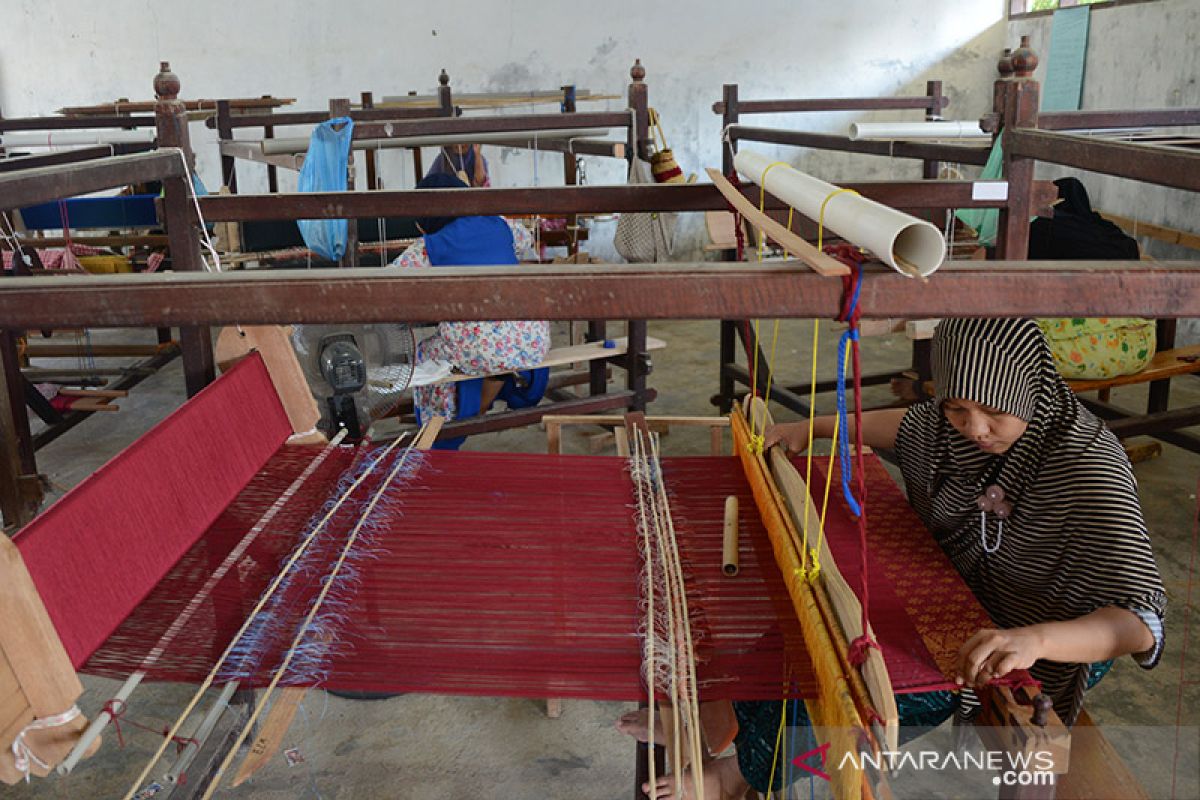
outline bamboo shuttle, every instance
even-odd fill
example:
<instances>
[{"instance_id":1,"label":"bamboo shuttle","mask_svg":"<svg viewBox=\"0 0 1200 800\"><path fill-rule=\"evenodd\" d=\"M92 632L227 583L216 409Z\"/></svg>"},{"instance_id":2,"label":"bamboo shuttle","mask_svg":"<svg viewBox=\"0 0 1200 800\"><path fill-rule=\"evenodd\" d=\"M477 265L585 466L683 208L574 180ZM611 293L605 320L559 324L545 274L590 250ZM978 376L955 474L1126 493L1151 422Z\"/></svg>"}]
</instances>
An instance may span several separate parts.
<instances>
[{"instance_id":1,"label":"bamboo shuttle","mask_svg":"<svg viewBox=\"0 0 1200 800\"><path fill-rule=\"evenodd\" d=\"M738 555L738 497L731 495L726 498L724 516L722 569L725 575L732 577L737 575L739 570Z\"/></svg>"}]
</instances>

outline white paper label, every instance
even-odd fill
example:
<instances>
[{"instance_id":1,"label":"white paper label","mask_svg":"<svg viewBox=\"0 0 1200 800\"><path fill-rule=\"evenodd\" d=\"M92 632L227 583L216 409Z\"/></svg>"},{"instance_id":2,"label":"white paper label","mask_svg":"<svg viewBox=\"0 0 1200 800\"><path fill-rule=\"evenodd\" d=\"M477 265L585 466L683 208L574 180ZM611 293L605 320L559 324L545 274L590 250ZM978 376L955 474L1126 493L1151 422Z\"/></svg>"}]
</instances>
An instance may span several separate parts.
<instances>
[{"instance_id":1,"label":"white paper label","mask_svg":"<svg viewBox=\"0 0 1200 800\"><path fill-rule=\"evenodd\" d=\"M999 201L1003 201L1007 200L1008 194L1008 185L1006 181L977 181L972 184L972 199L978 201L986 201L990 200Z\"/></svg>"}]
</instances>

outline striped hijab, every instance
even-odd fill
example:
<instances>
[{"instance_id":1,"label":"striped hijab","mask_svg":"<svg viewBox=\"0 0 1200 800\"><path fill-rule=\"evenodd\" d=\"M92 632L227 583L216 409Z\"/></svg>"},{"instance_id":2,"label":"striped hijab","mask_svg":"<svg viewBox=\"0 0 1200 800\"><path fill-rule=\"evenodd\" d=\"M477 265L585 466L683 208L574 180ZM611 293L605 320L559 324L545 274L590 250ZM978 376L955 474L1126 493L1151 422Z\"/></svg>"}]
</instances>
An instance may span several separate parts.
<instances>
[{"instance_id":1,"label":"striped hijab","mask_svg":"<svg viewBox=\"0 0 1200 800\"><path fill-rule=\"evenodd\" d=\"M1034 321L1019 319L947 319L937 327L932 345L935 399L913 406L902 420L895 446L911 503L997 626L1006 628L1073 619L1109 605L1127 608L1144 620L1156 637L1153 651L1136 657L1145 668L1155 665L1162 648L1162 621L1166 600L1137 497L1136 484L1128 458L1114 436L1080 404L1056 370L1047 343ZM1029 423L1025 433L1002 455L989 454L958 433L940 411L947 398L967 399L1020 417ZM1031 670L1068 724L1073 723L1081 706L1089 665L1039 661ZM990 514L986 524L989 544L1001 539L998 551L986 553L981 540L981 518L975 502L986 484L999 484L1014 509L1001 530Z\"/></svg>"}]
</instances>

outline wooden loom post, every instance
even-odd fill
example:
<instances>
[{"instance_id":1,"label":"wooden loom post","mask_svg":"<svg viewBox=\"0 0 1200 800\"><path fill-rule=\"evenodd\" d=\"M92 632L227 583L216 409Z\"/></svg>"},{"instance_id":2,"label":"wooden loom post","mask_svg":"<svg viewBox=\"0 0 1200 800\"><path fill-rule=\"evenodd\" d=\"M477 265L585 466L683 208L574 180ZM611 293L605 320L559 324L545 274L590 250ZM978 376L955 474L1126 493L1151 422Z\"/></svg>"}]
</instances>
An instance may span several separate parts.
<instances>
[{"instance_id":1,"label":"wooden loom post","mask_svg":"<svg viewBox=\"0 0 1200 800\"><path fill-rule=\"evenodd\" d=\"M346 234L345 249L339 261L339 267L358 267L358 221L356 217L351 217L346 220ZM341 117L349 117L351 113L349 100L345 98L329 100L329 113L330 119ZM348 161L346 171L346 191L353 191L355 187L355 152L351 146L348 155Z\"/></svg>"},{"instance_id":2,"label":"wooden loom post","mask_svg":"<svg viewBox=\"0 0 1200 800\"><path fill-rule=\"evenodd\" d=\"M367 149L364 154L364 158L366 167L366 174L367 190L372 191L383 187L378 185L377 164L376 150L372 149ZM374 109L373 92L367 91L361 92L361 107L365 110ZM386 238L386 230L383 238Z\"/></svg>"},{"instance_id":3,"label":"wooden loom post","mask_svg":"<svg viewBox=\"0 0 1200 800\"><path fill-rule=\"evenodd\" d=\"M16 766L13 754L13 742L35 718L55 717L73 708L83 689L16 545L0 534L0 619L4 620L0 628L0 781L11 784L25 777ZM81 715L61 725L26 732L23 740L33 754L51 768L69 753L87 722ZM31 760L30 773L44 777L49 771Z\"/></svg>"},{"instance_id":4,"label":"wooden loom post","mask_svg":"<svg viewBox=\"0 0 1200 800\"><path fill-rule=\"evenodd\" d=\"M0 329L0 527L21 527L35 516L43 498L43 493L37 470L23 390L23 382L17 351L15 330Z\"/></svg>"},{"instance_id":5,"label":"wooden loom post","mask_svg":"<svg viewBox=\"0 0 1200 800\"><path fill-rule=\"evenodd\" d=\"M996 247L997 259L1019 260L1027 257L1029 237L1029 221L1033 207L1032 199L1035 159L1012 155L1010 143L1004 142L1004 176L1008 183L1008 202L1000 211ZM1015 128L1036 128L1039 104L1039 84L1031 78L1038 58L1026 47L1027 57L1018 58L1022 51L1014 52L1013 65L1016 79L1007 83L1003 97L1005 103L999 119L1004 130L1003 139L1009 138Z\"/></svg>"},{"instance_id":6,"label":"wooden loom post","mask_svg":"<svg viewBox=\"0 0 1200 800\"><path fill-rule=\"evenodd\" d=\"M628 353L626 357L627 388L634 393L628 407L635 411L644 411L647 402L646 377L649 371L649 359L646 352L647 321L630 319L627 323ZM634 116L630 129L630 159L650 160L648 88L644 80L646 71L638 58L630 70L631 82L628 89L628 102Z\"/></svg>"},{"instance_id":7,"label":"wooden loom post","mask_svg":"<svg viewBox=\"0 0 1200 800\"><path fill-rule=\"evenodd\" d=\"M176 271L201 271L205 269L200 250L192 197L194 189L190 182L193 159L189 138L186 106L177 98L181 82L170 70L169 62L163 61L153 82L156 97L155 116L159 148L178 147L187 167L184 176L164 179L162 204L169 242L172 265ZM180 339L187 394L191 397L214 380L215 372L211 337L208 326L188 326L180 327Z\"/></svg>"},{"instance_id":8,"label":"wooden loom post","mask_svg":"<svg viewBox=\"0 0 1200 800\"><path fill-rule=\"evenodd\" d=\"M564 177L565 185L572 186L578 184L578 171L575 153L568 151L563 153ZM568 234L567 254L572 257L578 253L578 237L570 234L577 230L578 223L578 214L567 214L566 219L566 226ZM561 109L562 113L568 114L577 112L576 88L574 85L565 85L561 87L563 94Z\"/></svg>"},{"instance_id":9,"label":"wooden loom post","mask_svg":"<svg viewBox=\"0 0 1200 800\"><path fill-rule=\"evenodd\" d=\"M221 141L228 141L233 139L233 130L231 124L231 108L229 100L217 100L216 123L218 136ZM230 193L237 194L236 160L233 156L221 154L221 185L229 188Z\"/></svg>"},{"instance_id":10,"label":"wooden loom post","mask_svg":"<svg viewBox=\"0 0 1200 800\"><path fill-rule=\"evenodd\" d=\"M649 161L650 152L648 90L644 80L646 72L638 57L630 70L631 82L628 88L628 105L634 116L629 133L629 158Z\"/></svg>"},{"instance_id":11,"label":"wooden loom post","mask_svg":"<svg viewBox=\"0 0 1200 800\"><path fill-rule=\"evenodd\" d=\"M941 119L942 111L948 102L942 91L942 81L938 80L927 81L926 94L930 99L930 103L926 110L925 120L930 121ZM931 180L935 180L939 177L940 161L925 159L923 163L923 178Z\"/></svg>"}]
</instances>

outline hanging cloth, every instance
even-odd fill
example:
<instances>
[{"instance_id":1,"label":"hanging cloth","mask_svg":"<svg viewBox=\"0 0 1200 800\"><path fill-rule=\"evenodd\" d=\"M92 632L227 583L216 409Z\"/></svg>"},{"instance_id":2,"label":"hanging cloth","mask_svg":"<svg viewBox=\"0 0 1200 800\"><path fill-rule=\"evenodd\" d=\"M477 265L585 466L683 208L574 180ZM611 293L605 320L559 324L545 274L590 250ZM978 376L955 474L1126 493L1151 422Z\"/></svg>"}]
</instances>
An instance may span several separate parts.
<instances>
[{"instance_id":1,"label":"hanging cloth","mask_svg":"<svg viewBox=\"0 0 1200 800\"><path fill-rule=\"evenodd\" d=\"M347 190L347 172L354 121L348 117L339 117L322 123L314 129L298 181L298 192L343 191ZM320 219L316 220L298 220L297 224L306 246L324 258L334 261L340 260L346 249L348 234L348 219Z\"/></svg>"},{"instance_id":2,"label":"hanging cloth","mask_svg":"<svg viewBox=\"0 0 1200 800\"><path fill-rule=\"evenodd\" d=\"M987 209L960 209L955 211L956 218L977 232L979 244L988 247L995 245L999 219L999 209L991 208ZM980 181L1003 180L1003 155L1002 142L1003 130L997 136L985 165L979 176Z\"/></svg>"}]
</instances>

